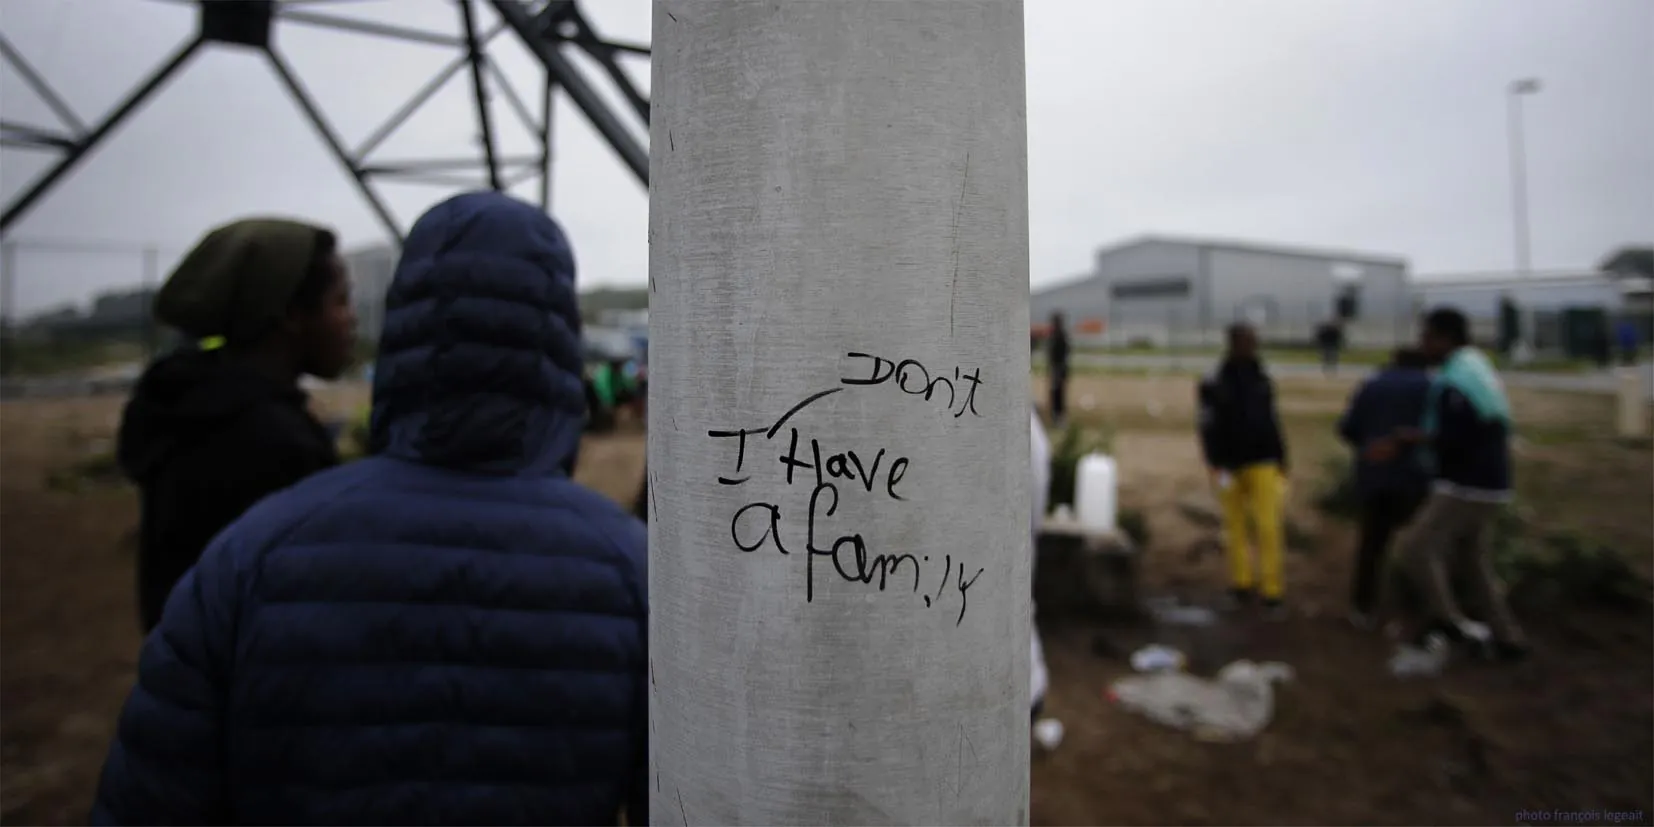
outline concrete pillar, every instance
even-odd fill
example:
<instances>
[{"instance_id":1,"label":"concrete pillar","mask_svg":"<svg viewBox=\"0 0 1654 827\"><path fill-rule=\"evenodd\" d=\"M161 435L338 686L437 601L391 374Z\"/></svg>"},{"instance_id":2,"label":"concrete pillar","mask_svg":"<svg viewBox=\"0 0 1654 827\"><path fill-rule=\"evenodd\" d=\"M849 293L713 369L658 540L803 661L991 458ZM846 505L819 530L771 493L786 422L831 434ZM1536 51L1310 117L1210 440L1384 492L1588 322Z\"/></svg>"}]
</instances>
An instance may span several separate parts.
<instances>
[{"instance_id":1,"label":"concrete pillar","mask_svg":"<svg viewBox=\"0 0 1654 827\"><path fill-rule=\"evenodd\" d=\"M1022 3L933 0L754 3L722 0L657 0L654 6L651 159L650 621L654 824L1026 824L1028 819L1030 562L1027 179Z\"/></svg>"}]
</instances>

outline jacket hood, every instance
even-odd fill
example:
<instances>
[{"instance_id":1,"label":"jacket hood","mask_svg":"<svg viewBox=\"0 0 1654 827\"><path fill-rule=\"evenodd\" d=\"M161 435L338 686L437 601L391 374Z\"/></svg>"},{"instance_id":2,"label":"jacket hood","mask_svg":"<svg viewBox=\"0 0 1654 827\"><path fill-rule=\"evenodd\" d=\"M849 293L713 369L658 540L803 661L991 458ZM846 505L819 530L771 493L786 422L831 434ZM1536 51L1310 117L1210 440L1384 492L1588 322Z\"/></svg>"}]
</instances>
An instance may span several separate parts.
<instances>
[{"instance_id":1,"label":"jacket hood","mask_svg":"<svg viewBox=\"0 0 1654 827\"><path fill-rule=\"evenodd\" d=\"M278 382L229 357L222 351L206 351L190 346L159 359L147 368L140 378L124 410L117 443L117 459L124 472L135 481L144 482L178 454L228 426L248 408L275 403L303 406L307 397L298 387Z\"/></svg>"},{"instance_id":2,"label":"jacket hood","mask_svg":"<svg viewBox=\"0 0 1654 827\"><path fill-rule=\"evenodd\" d=\"M536 208L497 192L459 195L432 208L416 222L407 239L388 294L374 377L371 441L374 453L435 466L493 474L544 475L567 473L572 467L584 426L585 402L581 378L580 325L572 251L557 223Z\"/></svg>"}]
</instances>

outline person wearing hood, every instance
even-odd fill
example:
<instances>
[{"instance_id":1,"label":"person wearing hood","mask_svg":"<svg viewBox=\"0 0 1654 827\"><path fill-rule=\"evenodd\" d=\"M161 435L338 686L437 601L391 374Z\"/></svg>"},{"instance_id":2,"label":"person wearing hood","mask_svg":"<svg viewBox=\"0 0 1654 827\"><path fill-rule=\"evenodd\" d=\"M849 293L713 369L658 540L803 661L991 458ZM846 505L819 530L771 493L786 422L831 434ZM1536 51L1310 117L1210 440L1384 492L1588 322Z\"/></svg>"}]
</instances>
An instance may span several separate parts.
<instances>
[{"instance_id":1,"label":"person wearing hood","mask_svg":"<svg viewBox=\"0 0 1654 827\"><path fill-rule=\"evenodd\" d=\"M176 590L144 651L98 786L91 821L102 824L614 824L624 807L628 824L647 824L648 694L647 582L644 527L617 504L569 479L585 416L573 254L558 225L539 210L504 194L485 192L459 195L430 209L413 225L388 292L373 389L372 456L322 472L259 503L217 537Z\"/></svg>"},{"instance_id":2,"label":"person wearing hood","mask_svg":"<svg viewBox=\"0 0 1654 827\"><path fill-rule=\"evenodd\" d=\"M158 624L167 596L217 533L262 498L338 462L332 438L310 412L298 381L302 374L335 379L349 364L356 334L347 276L333 232L301 222L250 218L212 230L181 262L156 295L153 311L157 320L194 340L147 367L124 410L118 436L117 459L124 472L138 484L141 501L137 585L140 622L146 634Z\"/></svg>"}]
</instances>

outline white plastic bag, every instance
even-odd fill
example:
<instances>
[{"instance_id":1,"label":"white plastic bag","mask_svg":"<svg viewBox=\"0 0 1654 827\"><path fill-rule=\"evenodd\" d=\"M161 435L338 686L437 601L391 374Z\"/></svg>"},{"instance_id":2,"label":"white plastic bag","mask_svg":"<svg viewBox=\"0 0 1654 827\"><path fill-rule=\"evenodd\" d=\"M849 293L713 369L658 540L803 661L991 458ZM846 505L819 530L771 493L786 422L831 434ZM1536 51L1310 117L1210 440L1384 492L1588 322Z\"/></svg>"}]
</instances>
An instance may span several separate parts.
<instances>
[{"instance_id":1,"label":"white plastic bag","mask_svg":"<svg viewBox=\"0 0 1654 827\"><path fill-rule=\"evenodd\" d=\"M1031 702L1034 708L1038 708L1046 695L1049 684L1048 672L1043 655L1042 645L1036 627L1031 636L1031 696Z\"/></svg>"},{"instance_id":2,"label":"white plastic bag","mask_svg":"<svg viewBox=\"0 0 1654 827\"><path fill-rule=\"evenodd\" d=\"M1273 715L1273 683L1292 679L1294 673L1289 665L1277 662L1258 664L1240 659L1224 667L1212 681L1179 672L1158 672L1121 678L1112 685L1111 696L1124 708L1163 725L1190 732L1201 740L1225 742L1248 740L1267 726Z\"/></svg>"},{"instance_id":3,"label":"white plastic bag","mask_svg":"<svg viewBox=\"0 0 1654 827\"><path fill-rule=\"evenodd\" d=\"M1143 673L1162 671L1174 671L1184 669L1185 659L1182 653L1173 648L1157 644L1152 644L1134 651L1130 658L1131 665L1135 671Z\"/></svg>"},{"instance_id":4,"label":"white plastic bag","mask_svg":"<svg viewBox=\"0 0 1654 827\"><path fill-rule=\"evenodd\" d=\"M1395 653L1388 663L1391 674L1397 677L1426 677L1438 675L1443 671L1447 662L1449 647L1445 638L1439 634L1431 634L1422 646L1397 645Z\"/></svg>"}]
</instances>

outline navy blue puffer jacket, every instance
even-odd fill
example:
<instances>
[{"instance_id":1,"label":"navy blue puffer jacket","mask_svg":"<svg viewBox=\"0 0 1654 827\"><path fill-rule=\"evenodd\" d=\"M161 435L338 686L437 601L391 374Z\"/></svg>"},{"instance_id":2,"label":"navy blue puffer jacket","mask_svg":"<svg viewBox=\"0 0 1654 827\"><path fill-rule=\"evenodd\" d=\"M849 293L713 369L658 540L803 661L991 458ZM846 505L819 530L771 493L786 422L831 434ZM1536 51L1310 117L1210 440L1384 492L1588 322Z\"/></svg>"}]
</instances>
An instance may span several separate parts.
<instances>
[{"instance_id":1,"label":"navy blue puffer jacket","mask_svg":"<svg viewBox=\"0 0 1654 827\"><path fill-rule=\"evenodd\" d=\"M376 377L372 423L377 456L317 475L266 499L220 534L171 595L161 624L149 638L96 794L93 822L125 824L613 824L624 805L632 824L647 823L646 589L644 528L620 507L568 479L584 416L573 261L563 234L545 214L503 195L463 195L435 207L413 227L389 295Z\"/></svg>"}]
</instances>

